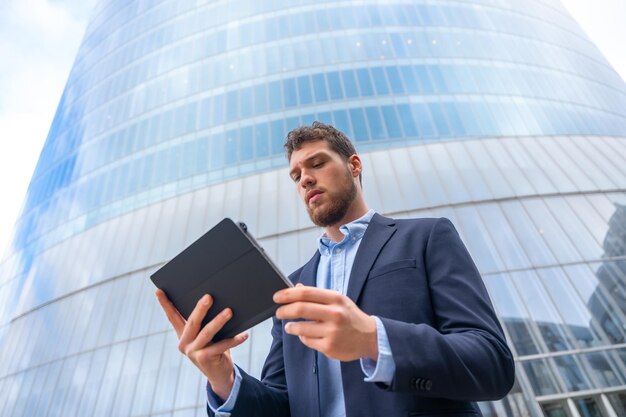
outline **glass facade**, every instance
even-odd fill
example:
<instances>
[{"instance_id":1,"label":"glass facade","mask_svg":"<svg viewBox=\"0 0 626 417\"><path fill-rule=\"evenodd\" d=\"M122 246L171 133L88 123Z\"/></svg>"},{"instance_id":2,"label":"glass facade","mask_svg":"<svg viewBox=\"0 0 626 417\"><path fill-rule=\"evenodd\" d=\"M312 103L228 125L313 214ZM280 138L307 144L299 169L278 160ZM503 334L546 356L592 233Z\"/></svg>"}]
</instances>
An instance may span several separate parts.
<instances>
[{"instance_id":1,"label":"glass facade","mask_svg":"<svg viewBox=\"0 0 626 417\"><path fill-rule=\"evenodd\" d=\"M557 0L326 1L186 0L137 1L103 0L98 3L70 75L15 228L13 242L0 264L0 416L204 416L205 391L202 375L178 353L176 338L154 298L149 275L225 216L244 221L285 273L296 269L312 255L320 231L312 226L288 176L282 146L287 131L317 119L335 125L354 140L364 162L363 184L369 206L391 217L444 216L453 220L482 274L517 360L517 382L504 400L480 404L486 417L605 416L624 415L626 385L626 86ZM238 364L258 376L270 342L268 322L253 328L250 340L232 353Z\"/></svg>"}]
</instances>

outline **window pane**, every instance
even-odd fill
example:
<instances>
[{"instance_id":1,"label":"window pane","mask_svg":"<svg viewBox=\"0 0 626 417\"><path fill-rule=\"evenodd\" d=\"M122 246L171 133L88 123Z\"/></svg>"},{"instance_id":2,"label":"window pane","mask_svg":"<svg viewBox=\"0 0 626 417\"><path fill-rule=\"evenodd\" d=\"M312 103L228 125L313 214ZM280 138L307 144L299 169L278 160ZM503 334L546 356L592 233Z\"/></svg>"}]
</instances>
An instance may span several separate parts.
<instances>
[{"instance_id":1,"label":"window pane","mask_svg":"<svg viewBox=\"0 0 626 417\"><path fill-rule=\"evenodd\" d=\"M552 394L559 392L553 373L546 360L541 359L535 360L523 362L524 369L527 374L535 392L535 394L541 395Z\"/></svg>"}]
</instances>

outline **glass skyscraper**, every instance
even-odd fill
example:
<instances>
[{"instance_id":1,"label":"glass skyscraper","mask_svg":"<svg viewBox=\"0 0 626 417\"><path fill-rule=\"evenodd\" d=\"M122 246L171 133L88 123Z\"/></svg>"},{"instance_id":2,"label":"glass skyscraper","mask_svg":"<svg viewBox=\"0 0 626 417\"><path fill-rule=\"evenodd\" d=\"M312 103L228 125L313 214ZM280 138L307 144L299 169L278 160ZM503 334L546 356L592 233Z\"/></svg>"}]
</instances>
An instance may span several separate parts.
<instances>
[{"instance_id":1,"label":"glass skyscraper","mask_svg":"<svg viewBox=\"0 0 626 417\"><path fill-rule=\"evenodd\" d=\"M390 217L445 216L453 221L480 269L515 355L518 381L503 401L480 404L486 416L626 417L626 86L557 0L388 0L336 1L182 0L142 1L103 0L98 3L70 75L15 228L13 242L0 265L0 416L204 416L205 383L200 373L177 351L177 341L155 299L149 275L225 216L243 221L285 272L291 272L312 256L320 230L312 226L288 176L282 146L287 130L317 120L333 124L353 139L364 163L363 185L369 206ZM237 363L257 376L270 343L268 322L253 329L250 340L233 352Z\"/></svg>"}]
</instances>

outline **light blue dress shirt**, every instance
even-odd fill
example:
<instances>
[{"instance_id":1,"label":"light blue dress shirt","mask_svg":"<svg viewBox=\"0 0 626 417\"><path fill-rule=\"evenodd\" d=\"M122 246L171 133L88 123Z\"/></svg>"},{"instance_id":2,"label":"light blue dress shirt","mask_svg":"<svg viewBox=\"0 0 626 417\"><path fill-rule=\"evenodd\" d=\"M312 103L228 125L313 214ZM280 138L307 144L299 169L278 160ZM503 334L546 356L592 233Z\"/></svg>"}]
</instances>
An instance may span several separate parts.
<instances>
[{"instance_id":1,"label":"light blue dress shirt","mask_svg":"<svg viewBox=\"0 0 626 417\"><path fill-rule=\"evenodd\" d=\"M374 211L370 210L364 216L340 227L340 231L344 234L344 239L337 243L323 234L320 238L319 245L320 259L317 271L316 282L317 287L330 289L345 295L347 290L350 274L359 245L373 215ZM340 362L317 352L319 393L321 417L342 417L346 416L341 374ZM373 316L376 323L379 355L376 361L366 358L361 358L361 366L364 373L366 382L379 382L390 384L396 371L387 335L379 317ZM241 376L238 370L235 366L235 381L229 397L222 405L220 400L207 385L209 407L216 413L216 417L229 417L234 407L241 382Z\"/></svg>"}]
</instances>

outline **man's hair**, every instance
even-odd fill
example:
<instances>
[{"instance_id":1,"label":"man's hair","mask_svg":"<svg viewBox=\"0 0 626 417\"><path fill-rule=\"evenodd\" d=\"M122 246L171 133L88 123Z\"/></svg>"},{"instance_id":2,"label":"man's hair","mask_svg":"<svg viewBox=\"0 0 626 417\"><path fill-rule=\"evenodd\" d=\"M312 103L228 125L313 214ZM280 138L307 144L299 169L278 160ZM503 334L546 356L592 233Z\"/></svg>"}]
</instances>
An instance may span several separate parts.
<instances>
[{"instance_id":1,"label":"man's hair","mask_svg":"<svg viewBox=\"0 0 626 417\"><path fill-rule=\"evenodd\" d=\"M316 121L310 126L301 126L296 128L288 133L284 147L289 161L293 152L301 148L305 143L317 141L322 141L326 142L331 150L339 154L345 160L357 153L352 143L345 134L330 125Z\"/></svg>"}]
</instances>

